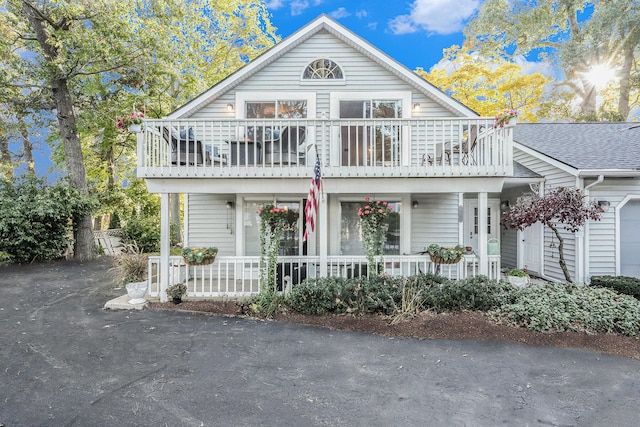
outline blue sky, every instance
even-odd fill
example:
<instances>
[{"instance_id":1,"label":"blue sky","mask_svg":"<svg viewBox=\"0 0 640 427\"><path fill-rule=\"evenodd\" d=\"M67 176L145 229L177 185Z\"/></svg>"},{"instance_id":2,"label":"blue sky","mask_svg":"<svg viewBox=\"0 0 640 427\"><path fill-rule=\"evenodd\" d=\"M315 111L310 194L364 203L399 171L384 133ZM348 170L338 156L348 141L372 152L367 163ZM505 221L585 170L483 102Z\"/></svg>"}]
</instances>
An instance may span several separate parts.
<instances>
[{"instance_id":1,"label":"blue sky","mask_svg":"<svg viewBox=\"0 0 640 427\"><path fill-rule=\"evenodd\" d=\"M442 58L442 50L454 44L461 45L464 39L462 31L466 23L476 12L481 4L481 0L286 0L266 0L267 6L272 15L272 22L278 29L278 34L284 38L321 14L327 14L345 26L412 70L419 66L428 70Z\"/></svg>"}]
</instances>

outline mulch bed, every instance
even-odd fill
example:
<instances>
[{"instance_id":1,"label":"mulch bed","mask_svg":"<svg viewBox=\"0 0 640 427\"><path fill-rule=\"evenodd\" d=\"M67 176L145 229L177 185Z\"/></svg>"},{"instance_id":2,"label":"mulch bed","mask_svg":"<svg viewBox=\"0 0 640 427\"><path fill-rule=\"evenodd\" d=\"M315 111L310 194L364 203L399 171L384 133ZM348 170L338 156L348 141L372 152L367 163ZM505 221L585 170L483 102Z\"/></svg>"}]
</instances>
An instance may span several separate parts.
<instances>
[{"instance_id":1,"label":"mulch bed","mask_svg":"<svg viewBox=\"0 0 640 427\"><path fill-rule=\"evenodd\" d=\"M386 316L376 315L355 316L351 315L336 315L312 316L289 312L281 313L275 316L276 321L304 324L340 330L353 330L378 334L383 336L406 337L425 339L495 340L515 342L531 345L582 348L613 355L640 360L640 338L614 334L595 334L571 331L542 333L498 323L481 312L466 311L449 313L436 313L427 311L419 314L410 319L394 319ZM179 310L230 316L248 316L234 301L183 301L182 304L152 302L148 304L151 309Z\"/></svg>"}]
</instances>

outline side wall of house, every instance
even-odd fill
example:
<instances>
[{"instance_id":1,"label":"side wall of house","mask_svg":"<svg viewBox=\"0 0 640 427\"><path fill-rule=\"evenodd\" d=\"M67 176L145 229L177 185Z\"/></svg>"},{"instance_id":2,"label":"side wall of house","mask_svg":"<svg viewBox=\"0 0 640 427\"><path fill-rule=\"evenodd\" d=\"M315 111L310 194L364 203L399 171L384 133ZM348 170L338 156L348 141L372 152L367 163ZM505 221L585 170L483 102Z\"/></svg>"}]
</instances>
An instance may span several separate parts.
<instances>
[{"instance_id":1,"label":"side wall of house","mask_svg":"<svg viewBox=\"0 0 640 427\"><path fill-rule=\"evenodd\" d=\"M573 175L559 168L532 156L517 149L514 149L514 161L518 162L524 166L545 177L545 192L558 187L565 187L576 188L576 177ZM552 230L545 226L544 233L544 270L545 276L560 280L566 280L559 264L558 243ZM564 242L564 254L567 267L572 278L575 279L577 275L576 266L576 257L577 251L576 244L577 240L576 235L560 228L559 230Z\"/></svg>"},{"instance_id":2,"label":"side wall of house","mask_svg":"<svg viewBox=\"0 0 640 427\"><path fill-rule=\"evenodd\" d=\"M411 253L424 251L426 247L433 243L445 246L455 246L459 241L459 230L458 193L448 194L444 194L437 194L417 195L412 199L418 202L418 207L415 209L411 209Z\"/></svg>"},{"instance_id":3,"label":"side wall of house","mask_svg":"<svg viewBox=\"0 0 640 427\"><path fill-rule=\"evenodd\" d=\"M589 198L593 200L605 200L610 202L610 206L607 212L603 213L601 221L590 221L588 225L589 238L588 245L589 269L587 273L587 278L594 275L616 275L616 244L615 237L620 237L616 230L616 207L628 196L635 196L640 197L640 179L636 178L618 179L606 178L603 182L591 188L589 192ZM620 230L621 234L625 230Z\"/></svg>"},{"instance_id":4,"label":"side wall of house","mask_svg":"<svg viewBox=\"0 0 640 427\"><path fill-rule=\"evenodd\" d=\"M185 245L193 247L212 246L217 247L221 256L236 256L235 212L235 208L227 209L225 202L235 200L235 195L205 194L190 194L186 196L188 205L185 211Z\"/></svg>"}]
</instances>

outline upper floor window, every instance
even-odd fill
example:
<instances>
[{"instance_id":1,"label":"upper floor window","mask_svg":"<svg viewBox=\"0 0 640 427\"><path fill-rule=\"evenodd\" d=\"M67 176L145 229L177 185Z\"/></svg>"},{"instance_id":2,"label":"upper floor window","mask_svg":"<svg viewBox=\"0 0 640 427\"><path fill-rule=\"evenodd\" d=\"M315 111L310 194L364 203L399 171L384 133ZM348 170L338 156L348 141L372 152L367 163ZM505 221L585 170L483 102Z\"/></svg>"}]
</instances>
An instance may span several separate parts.
<instances>
[{"instance_id":1,"label":"upper floor window","mask_svg":"<svg viewBox=\"0 0 640 427\"><path fill-rule=\"evenodd\" d=\"M345 78L340 67L333 61L329 59L316 59L307 66L303 74L303 80L341 80Z\"/></svg>"}]
</instances>

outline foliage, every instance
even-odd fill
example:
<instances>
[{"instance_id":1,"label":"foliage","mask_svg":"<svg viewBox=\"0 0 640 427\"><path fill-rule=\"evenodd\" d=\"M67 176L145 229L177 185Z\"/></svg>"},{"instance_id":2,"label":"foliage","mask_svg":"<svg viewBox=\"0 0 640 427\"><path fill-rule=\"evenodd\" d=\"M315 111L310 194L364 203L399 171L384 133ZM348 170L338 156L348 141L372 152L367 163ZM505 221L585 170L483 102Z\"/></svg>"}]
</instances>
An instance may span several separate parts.
<instances>
[{"instance_id":1,"label":"foliage","mask_svg":"<svg viewBox=\"0 0 640 427\"><path fill-rule=\"evenodd\" d=\"M437 244L432 244L427 247L426 251L432 258L433 262L444 261L453 261L458 262L461 258L466 250L463 245L457 245L454 247L444 247Z\"/></svg>"},{"instance_id":2,"label":"foliage","mask_svg":"<svg viewBox=\"0 0 640 427\"><path fill-rule=\"evenodd\" d=\"M562 331L566 330L617 333L633 336L637 335L640 330L640 302L629 296L619 294L613 290L570 283L566 284L549 283L544 286L533 286L519 290L514 294L516 298L512 303L506 304L493 312L495 317L537 331Z\"/></svg>"},{"instance_id":3,"label":"foliage","mask_svg":"<svg viewBox=\"0 0 640 427\"><path fill-rule=\"evenodd\" d=\"M6 252L0 251L0 265L11 263L13 262L13 256L10 254Z\"/></svg>"},{"instance_id":4,"label":"foliage","mask_svg":"<svg viewBox=\"0 0 640 427\"><path fill-rule=\"evenodd\" d=\"M614 82L619 117L626 119L632 107L638 100L630 102L630 94L640 90L638 82L633 83L633 76L638 74L637 48L640 43L640 7L637 2L626 0L596 1L574 0L541 0L534 2L519 0L507 2L503 0L487 0L482 5L477 16L465 30L467 42L473 43L485 54L508 56L518 56L538 52L541 58L552 64L560 64L567 79L558 83L571 91L580 103L580 111L572 113L574 119L582 118L589 119L597 116L596 105L597 88L588 76L593 66L603 65L617 69L617 78Z\"/></svg>"},{"instance_id":5,"label":"foliage","mask_svg":"<svg viewBox=\"0 0 640 427\"><path fill-rule=\"evenodd\" d=\"M167 287L166 291L168 298L175 299L173 298L181 299L187 292L187 286L183 283L177 283Z\"/></svg>"},{"instance_id":6,"label":"foliage","mask_svg":"<svg viewBox=\"0 0 640 427\"><path fill-rule=\"evenodd\" d=\"M506 125L509 125L509 121L514 118L518 118L518 111L511 109L506 110L502 111L496 115L494 124L493 128L502 128Z\"/></svg>"},{"instance_id":7,"label":"foliage","mask_svg":"<svg viewBox=\"0 0 640 427\"><path fill-rule=\"evenodd\" d=\"M116 123L116 127L121 130L126 131L129 126L136 124L142 124L144 116L145 115L141 112L136 111L133 111L119 119Z\"/></svg>"},{"instance_id":8,"label":"foliage","mask_svg":"<svg viewBox=\"0 0 640 427\"><path fill-rule=\"evenodd\" d=\"M275 314L277 314L284 302L285 297L274 292L262 292L250 298L249 303L249 307L254 313L271 319Z\"/></svg>"},{"instance_id":9,"label":"foliage","mask_svg":"<svg viewBox=\"0 0 640 427\"><path fill-rule=\"evenodd\" d=\"M160 225L157 217L134 217L127 222L123 227L123 242L129 244L137 244L143 252L158 252L160 249Z\"/></svg>"},{"instance_id":10,"label":"foliage","mask_svg":"<svg viewBox=\"0 0 640 427\"><path fill-rule=\"evenodd\" d=\"M571 279L564 256L564 240L558 228L562 227L573 233L579 230L587 220L600 220L603 210L595 202L585 203L585 196L581 190L574 188L559 187L550 191L542 197L534 193L530 193L519 197L516 204L512 206L502 217L501 221L505 228L517 228L521 230L538 222L550 228L558 239L559 262L568 283Z\"/></svg>"},{"instance_id":11,"label":"foliage","mask_svg":"<svg viewBox=\"0 0 640 427\"><path fill-rule=\"evenodd\" d=\"M373 202L368 196L362 205L358 207L357 212L361 219L363 238L363 243L369 267L373 272L375 264L375 256L382 255L385 235L385 228L382 227L392 210L392 206L386 201L377 201Z\"/></svg>"},{"instance_id":12,"label":"foliage","mask_svg":"<svg viewBox=\"0 0 640 427\"><path fill-rule=\"evenodd\" d=\"M123 285L134 282L140 282L146 280L148 273L148 256L135 244L125 244L121 254L117 255L112 258L112 267L109 271L114 277L118 283Z\"/></svg>"},{"instance_id":13,"label":"foliage","mask_svg":"<svg viewBox=\"0 0 640 427\"><path fill-rule=\"evenodd\" d=\"M635 277L619 276L592 276L590 282L592 286L604 287L612 289L620 293L632 296L640 300L640 279Z\"/></svg>"},{"instance_id":14,"label":"foliage","mask_svg":"<svg viewBox=\"0 0 640 427\"><path fill-rule=\"evenodd\" d=\"M507 109L518 109L523 120L529 122L536 122L538 116L536 112L539 105L545 100L545 86L551 81L539 72L527 73L521 66L495 55L485 55L478 52L471 52L467 48L454 45L450 48L444 50L443 59L427 72L420 68L414 70L417 74L442 90L446 93L483 116L494 116L497 112Z\"/></svg>"},{"instance_id":15,"label":"foliage","mask_svg":"<svg viewBox=\"0 0 640 427\"><path fill-rule=\"evenodd\" d=\"M512 300L514 296L514 288L506 282L491 280L485 276L477 276L472 278L456 281L446 281L439 285L428 287L424 293L424 306L440 312L466 310L486 311L498 308Z\"/></svg>"},{"instance_id":16,"label":"foliage","mask_svg":"<svg viewBox=\"0 0 640 427\"><path fill-rule=\"evenodd\" d=\"M184 259L190 263L202 263L205 258L215 258L218 252L218 247L197 247L193 248L185 247L181 250L181 254Z\"/></svg>"},{"instance_id":17,"label":"foliage","mask_svg":"<svg viewBox=\"0 0 640 427\"><path fill-rule=\"evenodd\" d=\"M260 220L260 239L261 247L260 270L261 292L275 293L277 262L278 256L283 230L287 222L289 215L288 208L280 208L272 204L268 204L259 208L258 213Z\"/></svg>"},{"instance_id":18,"label":"foliage","mask_svg":"<svg viewBox=\"0 0 640 427\"><path fill-rule=\"evenodd\" d=\"M83 195L65 180L52 185L47 184L46 179L40 179L30 174L26 174L19 178L0 180L0 250L11 255L16 263L26 263L35 260L46 260L60 258L72 240L72 224L75 219L91 212L95 205L94 201Z\"/></svg>"},{"instance_id":19,"label":"foliage","mask_svg":"<svg viewBox=\"0 0 640 427\"><path fill-rule=\"evenodd\" d=\"M519 269L512 269L507 272L507 276L522 277L529 277L529 276L525 270Z\"/></svg>"}]
</instances>

